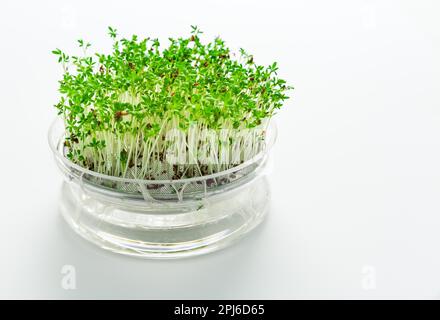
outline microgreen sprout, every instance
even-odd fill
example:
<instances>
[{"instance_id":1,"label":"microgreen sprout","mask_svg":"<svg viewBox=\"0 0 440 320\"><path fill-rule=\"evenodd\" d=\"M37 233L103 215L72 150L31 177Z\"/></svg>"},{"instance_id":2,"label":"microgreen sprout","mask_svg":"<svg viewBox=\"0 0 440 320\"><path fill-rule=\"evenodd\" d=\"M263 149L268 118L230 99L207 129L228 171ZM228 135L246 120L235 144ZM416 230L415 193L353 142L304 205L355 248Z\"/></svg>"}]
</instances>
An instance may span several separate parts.
<instances>
[{"instance_id":1,"label":"microgreen sprout","mask_svg":"<svg viewBox=\"0 0 440 320\"><path fill-rule=\"evenodd\" d=\"M139 39L135 34L130 38L118 38L117 30L109 26L108 33L113 41L113 49L110 54L96 53L90 56L87 52L91 45L83 40L78 40L79 46L83 51L81 56L69 56L59 49L52 51L63 66L64 74L59 83L60 100L55 106L65 122L66 133L64 142L66 156L73 162L96 172L114 176L153 179L167 178L174 179L208 174L227 169L255 156L264 146L264 134L268 121L288 97L286 91L293 88L277 76L277 63L264 67L256 64L253 57L240 48L239 59L234 59L233 55L222 39L217 38L205 45L199 36L203 33L195 26L191 26L191 35L185 38L170 38L168 47L162 49L158 39Z\"/></svg>"}]
</instances>

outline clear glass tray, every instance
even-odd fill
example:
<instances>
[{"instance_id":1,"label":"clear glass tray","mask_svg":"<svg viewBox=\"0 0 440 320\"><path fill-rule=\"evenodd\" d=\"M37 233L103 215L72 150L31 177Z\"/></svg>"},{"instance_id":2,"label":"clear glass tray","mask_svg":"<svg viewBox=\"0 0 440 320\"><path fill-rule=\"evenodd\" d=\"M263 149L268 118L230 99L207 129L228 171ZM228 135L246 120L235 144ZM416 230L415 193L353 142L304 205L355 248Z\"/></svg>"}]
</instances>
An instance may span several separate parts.
<instances>
[{"instance_id":1,"label":"clear glass tray","mask_svg":"<svg viewBox=\"0 0 440 320\"><path fill-rule=\"evenodd\" d=\"M228 170L205 176L176 180L142 180L116 177L100 174L78 166L64 156L64 125L62 119L57 119L51 126L49 133L49 143L57 164L63 174L64 180L61 191L60 210L66 221L78 234L102 248L124 254L149 258L176 258L206 253L225 247L251 230L261 222L269 208L270 193L266 170L269 152L276 139L276 126L272 121L266 133L266 148L254 158Z\"/></svg>"}]
</instances>

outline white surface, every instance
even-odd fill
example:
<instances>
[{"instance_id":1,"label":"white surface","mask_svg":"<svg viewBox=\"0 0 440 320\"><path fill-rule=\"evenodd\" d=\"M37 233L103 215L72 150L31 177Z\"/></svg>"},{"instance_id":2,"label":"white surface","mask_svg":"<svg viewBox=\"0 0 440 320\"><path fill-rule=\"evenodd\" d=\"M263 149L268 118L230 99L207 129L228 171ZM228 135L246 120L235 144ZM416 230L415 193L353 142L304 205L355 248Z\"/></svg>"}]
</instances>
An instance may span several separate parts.
<instances>
[{"instance_id":1,"label":"white surface","mask_svg":"<svg viewBox=\"0 0 440 320\"><path fill-rule=\"evenodd\" d=\"M440 293L440 196L440 26L438 1L221 1L101 1L1 1L0 6L0 65L1 109L0 124L1 149L0 298L390 298L438 298ZM72 53L77 38L84 38L98 47L110 47L105 31L108 25L116 26L123 35L136 34L163 38L187 34L190 24L199 25L207 39L219 34L234 48L243 47L254 54L258 63L280 62L280 75L296 87L292 98L277 117L279 138L275 151L272 181L273 199L271 214L262 226L234 247L202 257L175 261L152 261L129 258L101 251L75 236L62 221L57 211L57 197L61 181L46 143L46 131L55 114L52 106L57 100L57 84L61 71L50 51L57 46ZM77 290L64 290L61 285L63 265L73 265L76 271Z\"/></svg>"}]
</instances>

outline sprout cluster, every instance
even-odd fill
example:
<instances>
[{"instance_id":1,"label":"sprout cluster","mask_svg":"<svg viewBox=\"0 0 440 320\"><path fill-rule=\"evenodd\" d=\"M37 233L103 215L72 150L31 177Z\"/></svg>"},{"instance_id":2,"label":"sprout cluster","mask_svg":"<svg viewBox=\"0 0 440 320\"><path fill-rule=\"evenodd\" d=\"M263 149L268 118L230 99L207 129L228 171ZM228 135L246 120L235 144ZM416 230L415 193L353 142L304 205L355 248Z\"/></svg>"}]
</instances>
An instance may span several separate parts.
<instances>
[{"instance_id":1,"label":"sprout cluster","mask_svg":"<svg viewBox=\"0 0 440 320\"><path fill-rule=\"evenodd\" d=\"M114 176L153 179L173 179L208 174L229 168L255 156L264 146L264 131L269 119L288 97L284 92L292 88L276 76L277 63L264 67L255 64L252 56L241 49L237 60L219 37L204 45L200 38L201 31L192 25L192 32L188 38L169 39L169 47L161 49L158 39L140 39L135 35L128 39L118 38L116 30L109 26L109 34L113 41L113 51L109 54L87 54L90 44L82 40L77 40L83 51L83 56L70 56L58 49L53 51L64 68L63 78L59 83L60 100L55 106L64 120L66 129L65 144L65 155L75 163L97 172ZM166 161L167 156L180 161Z\"/></svg>"}]
</instances>

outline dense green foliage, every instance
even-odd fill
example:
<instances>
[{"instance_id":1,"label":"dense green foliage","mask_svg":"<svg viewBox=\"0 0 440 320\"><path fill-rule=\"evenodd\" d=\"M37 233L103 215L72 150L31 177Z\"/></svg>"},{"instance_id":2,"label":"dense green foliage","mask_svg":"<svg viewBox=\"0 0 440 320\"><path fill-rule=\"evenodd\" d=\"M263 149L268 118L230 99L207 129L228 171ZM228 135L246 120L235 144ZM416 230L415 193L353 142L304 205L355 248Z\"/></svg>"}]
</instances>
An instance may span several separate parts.
<instances>
[{"instance_id":1,"label":"dense green foliage","mask_svg":"<svg viewBox=\"0 0 440 320\"><path fill-rule=\"evenodd\" d=\"M109 54L87 55L90 44L79 39L79 45L84 51L83 56L69 56L57 48L54 52L65 69L59 88L61 99L55 106L64 119L66 127L66 154L72 161L95 171L116 176L127 176L131 169L131 176L142 178L157 178L160 164L170 146L164 137L169 130L178 129L185 134L180 146L174 147L177 153L188 148L189 133L193 127L195 135L202 136L201 131L208 129L217 132L224 129L233 130L264 128L268 120L287 98L285 93L290 87L276 76L277 63L266 67L255 65L252 56L241 49L237 59L233 59L233 55L220 38L203 45L198 27L193 27L189 38L170 39L168 48L161 49L158 39L140 39L135 35L128 39L119 39L115 29L109 27L109 34L113 41L113 51ZM183 173L181 168L179 177L213 172L227 168L232 164L220 164L215 153L221 150L212 147L208 150L213 162L208 169ZM259 143L251 153L239 155L239 162L257 153L261 147ZM232 148L235 141L230 141L228 148ZM167 176L176 176L174 171Z\"/></svg>"}]
</instances>

